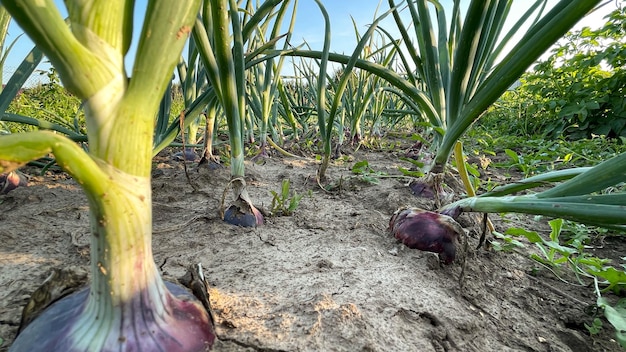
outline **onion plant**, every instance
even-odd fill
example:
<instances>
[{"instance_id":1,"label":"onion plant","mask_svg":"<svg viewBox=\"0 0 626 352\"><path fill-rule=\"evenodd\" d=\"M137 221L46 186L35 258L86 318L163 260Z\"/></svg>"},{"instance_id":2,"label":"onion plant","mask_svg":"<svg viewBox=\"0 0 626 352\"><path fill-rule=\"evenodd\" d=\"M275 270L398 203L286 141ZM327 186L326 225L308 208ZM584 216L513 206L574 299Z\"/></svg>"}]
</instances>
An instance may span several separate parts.
<instances>
[{"instance_id":1,"label":"onion plant","mask_svg":"<svg viewBox=\"0 0 626 352\"><path fill-rule=\"evenodd\" d=\"M337 137L337 143L335 147L334 158L339 158L341 147L344 143L345 137L349 137L351 145L360 145L364 136L365 127L367 123L374 124L374 120L380 118L391 96L385 89L391 86L379 77L366 70L356 69L348 70L348 66L342 64L335 72L329 81L327 92L331 101L336 97L340 100L334 120ZM365 33L366 39L359 31L356 23L353 19L352 23L357 41L359 45L355 53L362 60L375 62L388 67L396 55L396 48L390 43L385 43L385 38L372 35L377 28L376 25ZM375 13L374 18L379 17ZM330 138L329 134L324 138Z\"/></svg>"},{"instance_id":2,"label":"onion plant","mask_svg":"<svg viewBox=\"0 0 626 352\"><path fill-rule=\"evenodd\" d=\"M397 47L405 75L400 75L387 67L363 60L357 60L354 65L381 77L401 90L430 123L436 133L433 146L435 156L429 171L434 174L442 173L445 169L456 142L482 113L504 93L524 71L528 69L549 47L598 4L601 0L561 0L545 13L546 0L532 1L516 22L511 22L511 0L470 0L465 17L461 13L461 0L454 0L449 18L440 1L419 0L397 3L393 0L388 0L396 25L402 36L402 46ZM321 51L298 50L288 55L322 58L326 56L331 61L347 64L350 60L349 56ZM406 25L400 13L403 8L409 12L410 24ZM507 22L513 25L507 30L505 26ZM432 17L432 10L436 15L436 22ZM408 33L412 29L413 35Z\"/></svg>"},{"instance_id":3,"label":"onion plant","mask_svg":"<svg viewBox=\"0 0 626 352\"><path fill-rule=\"evenodd\" d=\"M67 25L52 0L2 0L3 4L33 41L45 54L58 72L65 87L84 101L89 147L88 153L63 135L41 131L0 136L0 169L6 171L14 169L29 161L53 153L59 166L71 175L86 192L90 208L91 238L91 282L88 288L56 302L22 331L13 344L11 351L78 351L135 350L203 351L210 347L215 337L210 316L201 303L183 289L162 280L152 257L151 238L152 215L150 179L154 122L160 102L199 9L200 0L163 1L155 0L148 2L133 67L128 79L124 61L132 40L134 2L130 0L88 1L65 1L69 17Z\"/></svg>"},{"instance_id":4,"label":"onion plant","mask_svg":"<svg viewBox=\"0 0 626 352\"><path fill-rule=\"evenodd\" d=\"M247 89L248 104L259 122L259 140L260 156L267 156L267 130L277 125L277 104L275 104L275 98L277 94L278 86L281 82L280 74L286 57L281 56L258 63L248 70ZM258 48L279 37L290 2L285 0L272 16L268 16L256 29L253 36L249 41L249 50ZM286 33L282 51L289 48L289 42L296 18L298 0L293 2L290 21ZM252 13L252 4L248 1L248 11ZM271 31L268 38L267 32L271 24ZM275 43L267 49L274 49Z\"/></svg>"},{"instance_id":5,"label":"onion plant","mask_svg":"<svg viewBox=\"0 0 626 352\"><path fill-rule=\"evenodd\" d=\"M392 127L394 122L386 116L393 110L400 113L403 117L409 114L415 114L413 110L400 111L405 104L398 98L397 94L387 82L365 70L356 70L355 75L356 80L350 80L344 98L344 106L346 110L347 122L350 128L350 139L352 144L359 144L368 136L381 135L380 125L385 124ZM388 43L375 50L365 50L366 55L362 58L378 63L388 68L398 53L392 48L387 50L392 44ZM368 47L373 48L375 44L373 38Z\"/></svg>"},{"instance_id":6,"label":"onion plant","mask_svg":"<svg viewBox=\"0 0 626 352\"><path fill-rule=\"evenodd\" d=\"M326 111L327 79L327 69L330 58L330 43L331 37L330 20L328 14L321 1L316 0L325 21L325 31L323 49L320 56L319 74L316 85L317 93L317 109L318 125L323 144L322 159L317 175L318 181L323 180L330 161L332 150L332 133L337 117L340 113L340 105L344 94L353 75L353 71L358 60L368 43L370 38L376 29L379 23L390 11L380 16L371 24L366 32L360 39L352 54L345 63L337 82L333 84L334 89L329 111Z\"/></svg>"},{"instance_id":7,"label":"onion plant","mask_svg":"<svg viewBox=\"0 0 626 352\"><path fill-rule=\"evenodd\" d=\"M428 211L417 208L401 208L390 218L389 231L399 240L411 248L438 253L443 264L453 263L458 247L460 238L465 237L465 231L454 219L464 212L502 213L509 212L532 214L571 220L578 222L622 231L626 230L626 189L626 153L622 153L593 167L583 167L550 172L524 179L520 181L495 188L491 191L477 197L468 191L468 197L447 205L435 212ZM562 182L541 192L532 193L527 190L555 182ZM485 226L494 229L485 215ZM510 195L522 191L529 192L523 195ZM479 241L482 245L487 228ZM467 250L467 240L463 243Z\"/></svg>"},{"instance_id":8,"label":"onion plant","mask_svg":"<svg viewBox=\"0 0 626 352\"><path fill-rule=\"evenodd\" d=\"M219 161L218 157L214 155L213 150L213 143L215 132L215 127L217 123L218 107L217 98L216 98L209 102L205 111L205 126L202 157L200 162L201 164L205 162L208 163L209 167L217 167Z\"/></svg>"},{"instance_id":9,"label":"onion plant","mask_svg":"<svg viewBox=\"0 0 626 352\"><path fill-rule=\"evenodd\" d=\"M194 42L190 40L187 52L187 62L182 56L177 66L177 70L181 85L183 96L184 105L187 110L203 91L207 91L208 81L202 62L199 59L199 55ZM195 145L198 141L198 133L200 125L201 116L201 112L196 110L193 115L187 114L184 118L192 120L183 132L183 142L189 145ZM189 158L187 154L193 158L195 154L192 146L189 151L183 150L183 157L185 160Z\"/></svg>"},{"instance_id":10,"label":"onion plant","mask_svg":"<svg viewBox=\"0 0 626 352\"><path fill-rule=\"evenodd\" d=\"M285 82L282 77L278 80L276 88L280 101L277 111L278 115L284 119L291 129L291 134L293 141L299 141L299 128L300 124L294 104L294 95L288 90L290 86L290 82ZM284 141L284 130L281 125L281 139L277 142L282 145Z\"/></svg>"},{"instance_id":11,"label":"onion plant","mask_svg":"<svg viewBox=\"0 0 626 352\"><path fill-rule=\"evenodd\" d=\"M278 86L281 99L281 105L285 110L284 114L287 115L290 110L295 121L291 121L292 128L296 129L293 138L296 141L301 138L297 131L298 125L302 130L300 134L306 138L315 132L309 127L313 125L313 118L315 115L317 101L316 92L316 86L314 78L319 74L319 69L314 69L312 64L308 61L301 58L292 61L294 76L284 77L281 78L282 85Z\"/></svg>"},{"instance_id":12,"label":"onion plant","mask_svg":"<svg viewBox=\"0 0 626 352\"><path fill-rule=\"evenodd\" d=\"M277 29L272 32L273 37L257 47L249 47L250 51L246 53L245 48L255 35L259 25L269 17L274 16L276 7L282 4L278 11L279 14L284 12L289 1L281 0L268 0L257 5L252 13L253 7L249 1L244 14L240 16L237 2L231 0L205 1L201 15L196 21L192 36L207 74L213 93L216 97L227 120L230 145L231 183L235 201L222 215L227 222L243 226L255 226L263 223L263 216L253 205L246 188L244 160L244 146L247 118L246 83L246 69L263 61L269 60L279 55L267 56L254 60L258 55L274 45L281 36L275 36ZM268 68L271 74L273 68L270 61Z\"/></svg>"},{"instance_id":13,"label":"onion plant","mask_svg":"<svg viewBox=\"0 0 626 352\"><path fill-rule=\"evenodd\" d=\"M470 1L465 18L461 18L460 1L454 1L448 27L444 9L437 1L432 2L437 17L436 22L432 20L428 1L406 2L417 42L417 48L409 44L408 27L403 22L398 11L394 10L394 18L408 53L408 57L404 59L416 66L414 71L407 67L407 72L415 72L407 77L415 85L419 80L427 84L427 102L418 102L423 110L432 110L428 115L431 122L439 134L436 139L436 151L431 171L436 172L443 171L457 141L474 121L511 86L525 70L558 39L599 2L591 0L562 0L544 15L545 0L537 0L528 4L527 9L513 25L510 30L505 31L505 23L510 20L510 13L513 1L504 0L484 1ZM500 58L505 47L517 41L504 57ZM393 0L388 0L390 6L396 6ZM524 23L530 25L524 30ZM522 36L519 40L514 36Z\"/></svg>"}]
</instances>

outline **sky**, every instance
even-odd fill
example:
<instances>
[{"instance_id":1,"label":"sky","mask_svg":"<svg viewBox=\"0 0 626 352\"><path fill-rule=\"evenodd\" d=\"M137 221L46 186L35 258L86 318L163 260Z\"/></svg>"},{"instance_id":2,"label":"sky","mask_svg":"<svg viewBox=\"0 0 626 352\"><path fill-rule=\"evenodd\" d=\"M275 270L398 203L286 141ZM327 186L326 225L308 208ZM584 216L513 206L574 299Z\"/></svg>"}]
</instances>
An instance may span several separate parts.
<instances>
[{"instance_id":1,"label":"sky","mask_svg":"<svg viewBox=\"0 0 626 352\"><path fill-rule=\"evenodd\" d=\"M380 2L376 0L322 0L330 18L332 35L331 44L331 51L350 55L356 45L356 37L351 17L356 23L360 34L365 33L368 24L372 23ZM296 25L290 42L294 45L306 42L315 50L321 49L323 44L324 30L324 20L319 8L314 0L299 0L297 10ZM5 64L3 78L5 82L34 45L25 35L21 35L23 32L13 20L10 25L5 47L17 38L17 42L9 53ZM614 0L599 11L590 14L585 18L574 28L578 29L587 26L594 28L600 26L604 23L603 17L617 7L617 3L625 0ZM135 9L135 22L140 23L143 17L142 13L146 6L146 0L136 0ZM395 28L392 17L388 16L380 25L395 35L399 32ZM530 0L519 0L514 2L512 15L521 14L524 6L528 4ZM45 75L40 75L36 75L26 84L35 84L45 81ZM136 48L132 46L126 61L129 71ZM67 13L62 0L54 0L64 17ZM383 1L377 14L381 14L388 9L388 1ZM452 5L452 0L441 0L442 5L449 10ZM470 0L462 1L462 10L466 8ZM553 6L558 0L549 0L549 7ZM47 70L50 65L42 64L40 69ZM135 31L139 33L140 25L136 23ZM132 43L136 45L136 39ZM401 0L396 0L397 4ZM286 23L290 19L285 19Z\"/></svg>"}]
</instances>

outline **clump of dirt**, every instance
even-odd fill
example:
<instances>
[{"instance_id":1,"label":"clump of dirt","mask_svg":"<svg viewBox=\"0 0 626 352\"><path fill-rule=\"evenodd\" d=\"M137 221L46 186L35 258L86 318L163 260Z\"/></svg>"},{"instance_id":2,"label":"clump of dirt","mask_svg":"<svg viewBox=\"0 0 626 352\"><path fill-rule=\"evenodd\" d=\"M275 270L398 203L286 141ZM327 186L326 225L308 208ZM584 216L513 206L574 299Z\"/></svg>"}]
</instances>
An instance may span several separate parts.
<instances>
[{"instance_id":1,"label":"clump of dirt","mask_svg":"<svg viewBox=\"0 0 626 352\"><path fill-rule=\"evenodd\" d=\"M293 216L267 217L265 226L251 229L230 226L219 218L219 203L229 179L229 169L190 168L190 186L179 163L166 156L157 157L153 174L154 246L155 261L165 276L181 277L190 263L201 263L210 284L210 298L217 324L217 351L619 351L608 327L600 337L590 337L584 325L594 319L586 310L596 302L591 288L571 286L549 275L531 275L535 266L526 254L474 250L478 242L476 220L466 216L461 223L472 228L462 287L460 263L442 267L434 253L411 250L399 244L387 231L389 219L398 206L425 204L409 193L408 181L396 169L406 164L391 152L356 151L352 160L331 166L328 177L337 186L330 192L321 190L314 179L318 164L314 160L277 157L266 159L262 165L251 163L246 166L248 189L255 204L268 210L272 200L271 190L279 191L282 180L289 179L292 190L304 195ZM73 266L89 270L89 219L87 201L80 188L62 173L30 177L30 186L19 188L0 198L0 337L5 339L0 351L7 350L18 328L21 311L29 297L53 269ZM351 173L350 166L357 160L368 160L371 168L392 177L380 177L375 185ZM493 220L502 232L508 225L494 216ZM539 223L527 222L525 227L531 229Z\"/></svg>"}]
</instances>

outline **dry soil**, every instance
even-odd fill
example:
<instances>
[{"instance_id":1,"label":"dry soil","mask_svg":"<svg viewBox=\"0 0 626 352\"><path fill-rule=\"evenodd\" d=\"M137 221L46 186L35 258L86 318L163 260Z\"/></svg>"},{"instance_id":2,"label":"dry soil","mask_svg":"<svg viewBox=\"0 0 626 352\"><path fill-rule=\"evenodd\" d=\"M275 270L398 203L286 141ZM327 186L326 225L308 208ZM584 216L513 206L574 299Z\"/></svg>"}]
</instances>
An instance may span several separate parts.
<instances>
[{"instance_id":1,"label":"dry soil","mask_svg":"<svg viewBox=\"0 0 626 352\"><path fill-rule=\"evenodd\" d=\"M218 339L215 351L599 351L620 351L608 322L600 335L590 336L584 325L595 318L591 309L596 299L592 288L565 283L546 270L535 270L538 266L527 257L534 248L529 244L515 253L478 249L478 228L473 217L464 216L462 223L469 229L469 251L462 283L460 263L441 267L434 254L405 248L387 232L389 220L396 208L406 205L435 206L410 194L406 178L399 177L398 166L411 166L398 158L402 152L359 151L331 165L327 180L337 186L332 192L323 191L314 180L318 164L314 159L274 156L261 162L247 164L248 191L256 204L270 211L273 190L277 192L283 179L290 180L291 190L304 195L293 216L268 216L264 227L244 228L228 225L219 218L220 199L229 179L229 168L211 170L190 165L190 185L180 163L170 158L170 150L155 159L153 179L154 221L153 245L156 262L165 276L180 277L190 263L202 263L210 285L210 298L216 319ZM30 184L0 197L0 338L4 338L0 351L6 351L17 331L23 306L53 268L76 267L89 272L89 219L87 201L77 184L63 173L50 172L38 177L35 169L25 169ZM545 222L519 216L491 216L500 232L511 226L521 226L547 234ZM353 163L365 159L374 171L394 177L380 177L378 185L369 183L350 172ZM501 182L505 177L486 170L484 175ZM609 251L597 255L619 255Z\"/></svg>"}]
</instances>

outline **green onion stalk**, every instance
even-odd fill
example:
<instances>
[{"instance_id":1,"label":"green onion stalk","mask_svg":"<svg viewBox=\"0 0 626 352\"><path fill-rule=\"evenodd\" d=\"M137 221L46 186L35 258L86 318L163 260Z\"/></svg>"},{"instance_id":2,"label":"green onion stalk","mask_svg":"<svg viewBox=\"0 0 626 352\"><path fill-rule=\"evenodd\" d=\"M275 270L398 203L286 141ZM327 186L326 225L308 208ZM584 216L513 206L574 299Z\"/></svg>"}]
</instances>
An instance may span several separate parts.
<instances>
[{"instance_id":1,"label":"green onion stalk","mask_svg":"<svg viewBox=\"0 0 626 352\"><path fill-rule=\"evenodd\" d=\"M285 58L283 55L276 59L270 58L262 63L258 63L248 70L249 104L252 110L260 122L259 131L259 157L268 157L267 149L268 147L267 138L268 130L270 127L270 116L275 116L276 110L274 102L280 80L280 76L276 74L281 72ZM264 45L268 49L275 49L276 44L275 41L280 37L279 32L282 28L283 22L291 1L283 1L275 16L267 17L263 23L257 27L254 38L249 45L248 51L255 50ZM293 8L289 25L286 31L285 39L282 50L288 50L291 34L295 25L297 2L297 0L293 4ZM252 2L248 2L248 11L253 14ZM265 38L267 31L271 23L272 27L271 32L269 32L269 38Z\"/></svg>"},{"instance_id":2,"label":"green onion stalk","mask_svg":"<svg viewBox=\"0 0 626 352\"><path fill-rule=\"evenodd\" d=\"M350 126L350 143L353 145L359 145L363 142L365 121L369 117L380 116L385 103L382 103L389 98L382 90L386 83L382 83L380 77L376 76L365 70L358 70L354 78L350 80L347 89L347 96L344 104L346 108L346 112ZM363 49L359 59L377 62L386 67L389 67L396 56L396 47L389 43L385 43L385 38L381 36L375 37L371 35L368 43ZM355 35L357 40L361 38L356 21L352 20ZM374 17L374 21L378 16L378 7ZM374 122L371 128L374 129Z\"/></svg>"},{"instance_id":3,"label":"green onion stalk","mask_svg":"<svg viewBox=\"0 0 626 352\"><path fill-rule=\"evenodd\" d=\"M329 164L331 151L331 134L333 125L334 115L329 115L329 121L327 122L326 101L326 90L327 72L330 50L331 31L330 28L330 20L327 12L320 0L315 0L323 16L325 25L323 48L320 55L319 72L316 87L317 104L316 105L319 131L323 142L322 161L318 169L317 176L318 183L325 179L325 175ZM335 92L335 96L338 96L339 92ZM327 131L327 124L331 130Z\"/></svg>"},{"instance_id":4,"label":"green onion stalk","mask_svg":"<svg viewBox=\"0 0 626 352\"><path fill-rule=\"evenodd\" d=\"M198 134L202 112L189 109L195 100L196 101L201 92L206 91L208 83L201 63L198 59L198 53L193 41L190 41L187 56L187 63L182 56L177 65L177 70L181 85L185 109L186 114L193 111L194 115L185 114L185 119L191 121L183 132L183 141L186 145L186 149L179 154L184 160L194 160L196 156L194 145L198 143Z\"/></svg>"},{"instance_id":5,"label":"green onion stalk","mask_svg":"<svg viewBox=\"0 0 626 352\"><path fill-rule=\"evenodd\" d=\"M598 4L601 0L561 0L545 14L546 0L538 0L528 3L526 10L520 13L519 19L508 30L505 25L510 19L512 2L506 0L470 1L464 19L461 15L460 1L454 1L448 24L445 9L438 3L433 4L437 20L432 19L428 1L407 2L411 21L410 26L405 25L398 11L394 9L394 18L408 53L407 57L399 50L403 62L410 62L416 65L416 74L408 78L417 89L419 80L425 82L427 87L426 94L428 104L418 103L422 111L427 111L428 120L435 131L434 144L435 155L427 173L423 179L414 181L412 189L424 189L419 195L434 194L436 203L440 204L444 192L442 186L443 175L456 143L473 123L547 50L575 24ZM411 47L407 30L412 26L415 32L417 47ZM503 50L515 36L521 36L505 56ZM394 0L388 0L390 8L396 6ZM409 72L409 65L404 68Z\"/></svg>"},{"instance_id":6,"label":"green onion stalk","mask_svg":"<svg viewBox=\"0 0 626 352\"><path fill-rule=\"evenodd\" d=\"M11 19L10 15L3 6L0 5L0 53L1 57L0 62L0 68L3 68L9 50L11 49L5 51L5 43L6 37ZM5 82L2 80L3 76L3 70L0 70L0 82ZM0 91L2 90L0 87Z\"/></svg>"},{"instance_id":7,"label":"green onion stalk","mask_svg":"<svg viewBox=\"0 0 626 352\"><path fill-rule=\"evenodd\" d=\"M243 139L245 100L239 98L240 94L244 98L243 79L235 75L244 75L243 49L237 12L237 5L230 3L226 0L221 1L204 1L203 5L202 14L196 21L192 36L206 70L209 80L227 119L231 149L231 183L235 195L236 203L229 207L226 213L222 210L222 216L226 222L249 227L260 225L263 221L261 213L253 206L246 189L245 176ZM229 17L233 16L234 11L234 18L231 22L240 31L233 30L234 34L235 48L230 47ZM235 71L235 56L241 58L236 63L241 70Z\"/></svg>"},{"instance_id":8,"label":"green onion stalk","mask_svg":"<svg viewBox=\"0 0 626 352\"><path fill-rule=\"evenodd\" d=\"M212 346L215 336L210 315L200 302L181 287L163 281L153 260L151 244L152 211L151 206L151 165L154 124L160 101L189 34L200 5L198 0L165 1L153 0L148 2L131 77L127 78L124 63L132 39L134 2L129 0L66 0L70 26L62 18L53 0L2 0L3 4L20 26L49 59L58 72L65 87L84 101L89 147L88 153L66 137L47 130L0 136L0 172L13 170L30 161L52 153L60 166L73 177L86 193L90 208L91 238L91 281L88 288L54 303L19 334L10 351L86 351L131 350L204 351Z\"/></svg>"},{"instance_id":9,"label":"green onion stalk","mask_svg":"<svg viewBox=\"0 0 626 352\"><path fill-rule=\"evenodd\" d=\"M325 34L323 48L320 57L320 71L317 83L317 95L318 99L317 103L318 123L323 142L322 161L318 169L317 176L318 182L325 179L326 171L329 165L332 151L332 132L339 112L340 104L349 82L353 75L353 71L358 61L365 61L359 58L367 44L369 39L381 20L391 12L389 11L379 17L371 24L366 32L360 39L351 56L346 58L348 59L341 71L341 75L338 82L332 86L336 86L333 99L330 110L326 113L326 81L328 62L333 60L331 59L330 46L331 33L329 16L321 1L316 0L325 21Z\"/></svg>"},{"instance_id":10,"label":"green onion stalk","mask_svg":"<svg viewBox=\"0 0 626 352\"><path fill-rule=\"evenodd\" d=\"M204 0L202 14L196 21L192 35L213 91L227 120L230 145L231 180L229 185L232 189L235 200L225 211L222 201L222 216L225 221L232 224L249 227L263 225L263 215L252 203L245 180L244 151L244 138L246 122L246 88L245 72L248 67L244 50L244 46L263 19L272 15L274 8L284 0L270 0L260 3L253 14L242 24L239 15L237 2L233 0L222 0L214 1ZM249 54L252 58L258 54L258 50ZM269 45L274 44L270 40Z\"/></svg>"},{"instance_id":11,"label":"green onion stalk","mask_svg":"<svg viewBox=\"0 0 626 352\"><path fill-rule=\"evenodd\" d=\"M210 168L214 168L218 167L219 163L219 157L213 154L213 142L215 131L214 132L215 127L218 108L216 98L212 102L208 104L205 115L205 121L206 121L204 134L203 147L203 151L200 163L206 162Z\"/></svg>"},{"instance_id":12,"label":"green onion stalk","mask_svg":"<svg viewBox=\"0 0 626 352\"><path fill-rule=\"evenodd\" d=\"M280 101L279 107L278 111L287 123L291 129L291 135L292 141L297 142L299 141L299 134L298 121L295 116L296 114L294 106L294 97L288 95L288 88L286 88L284 81L282 77L277 77L277 90ZM282 145L282 140L277 142Z\"/></svg>"},{"instance_id":13,"label":"green onion stalk","mask_svg":"<svg viewBox=\"0 0 626 352\"><path fill-rule=\"evenodd\" d=\"M626 153L622 153L593 167L576 168L551 172L536 176L511 184L502 186L482 195L469 197L447 205L439 211L444 214L455 217L462 212L473 212L496 213L511 212L541 215L558 218L562 218L586 224L626 231L626 193L623 189L623 185L626 180ZM542 192L515 196L510 194L557 181L564 181L557 185Z\"/></svg>"}]
</instances>

